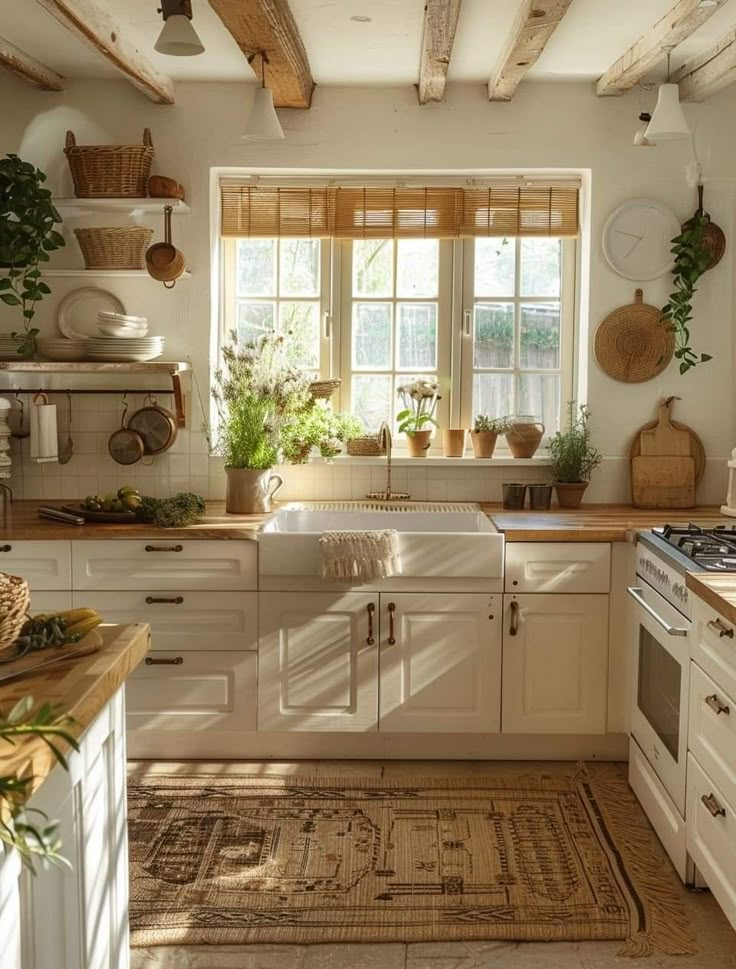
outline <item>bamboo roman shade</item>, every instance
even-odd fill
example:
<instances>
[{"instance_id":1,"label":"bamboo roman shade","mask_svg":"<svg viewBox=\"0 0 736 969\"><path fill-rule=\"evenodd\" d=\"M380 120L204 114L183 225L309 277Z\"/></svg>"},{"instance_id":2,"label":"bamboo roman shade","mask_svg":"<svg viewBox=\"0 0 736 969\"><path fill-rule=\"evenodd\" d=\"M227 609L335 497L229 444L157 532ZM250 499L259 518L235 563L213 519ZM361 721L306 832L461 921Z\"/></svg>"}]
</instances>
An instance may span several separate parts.
<instances>
[{"instance_id":1,"label":"bamboo roman shade","mask_svg":"<svg viewBox=\"0 0 736 969\"><path fill-rule=\"evenodd\" d=\"M349 187L322 186L312 187L256 185L229 180L221 182L221 234L226 237L330 237L340 239L387 238L458 238L474 236L550 236L573 237L579 235L579 191L576 186L504 185L485 187Z\"/></svg>"}]
</instances>

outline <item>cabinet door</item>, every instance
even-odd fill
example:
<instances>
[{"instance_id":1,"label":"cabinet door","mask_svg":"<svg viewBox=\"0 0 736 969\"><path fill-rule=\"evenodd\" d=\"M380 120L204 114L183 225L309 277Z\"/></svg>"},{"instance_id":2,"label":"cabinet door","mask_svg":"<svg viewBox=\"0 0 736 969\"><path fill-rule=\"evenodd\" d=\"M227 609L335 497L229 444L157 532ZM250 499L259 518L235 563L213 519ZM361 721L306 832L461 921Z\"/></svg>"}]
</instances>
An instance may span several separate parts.
<instances>
[{"instance_id":1,"label":"cabinet door","mask_svg":"<svg viewBox=\"0 0 736 969\"><path fill-rule=\"evenodd\" d=\"M502 717L502 732L513 734L549 733L554 734L603 734L606 728L608 653L608 595L566 595L522 594L504 596Z\"/></svg>"},{"instance_id":2,"label":"cabinet door","mask_svg":"<svg viewBox=\"0 0 736 969\"><path fill-rule=\"evenodd\" d=\"M380 731L496 733L500 730L501 625L502 597L484 594L387 594L381 594L380 653Z\"/></svg>"},{"instance_id":3,"label":"cabinet door","mask_svg":"<svg viewBox=\"0 0 736 969\"><path fill-rule=\"evenodd\" d=\"M20 857L16 851L3 851L0 855L0 947L3 969L21 969L21 901L20 884L21 866Z\"/></svg>"},{"instance_id":4,"label":"cabinet door","mask_svg":"<svg viewBox=\"0 0 736 969\"><path fill-rule=\"evenodd\" d=\"M377 683L378 595L356 593L337 594L325 593L261 593L259 597L259 639L258 730L266 731L375 731L377 727Z\"/></svg>"},{"instance_id":5,"label":"cabinet door","mask_svg":"<svg viewBox=\"0 0 736 969\"><path fill-rule=\"evenodd\" d=\"M0 541L0 571L22 576L27 581L32 592L39 590L69 590L71 586L71 543L63 540L43 541L24 540L9 542Z\"/></svg>"}]
</instances>

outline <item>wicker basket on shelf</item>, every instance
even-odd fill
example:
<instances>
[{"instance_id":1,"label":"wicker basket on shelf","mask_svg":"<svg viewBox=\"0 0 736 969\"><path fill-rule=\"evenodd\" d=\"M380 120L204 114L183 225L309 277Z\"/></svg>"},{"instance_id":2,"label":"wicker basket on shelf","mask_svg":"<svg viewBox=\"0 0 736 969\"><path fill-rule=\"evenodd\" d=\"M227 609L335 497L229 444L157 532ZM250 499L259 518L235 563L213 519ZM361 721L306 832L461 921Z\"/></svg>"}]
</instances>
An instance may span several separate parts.
<instances>
[{"instance_id":1,"label":"wicker basket on shelf","mask_svg":"<svg viewBox=\"0 0 736 969\"><path fill-rule=\"evenodd\" d=\"M134 227L109 227L75 228L74 232L82 252L86 269L145 269L144 256L153 235L153 229L136 226Z\"/></svg>"},{"instance_id":2,"label":"wicker basket on shelf","mask_svg":"<svg viewBox=\"0 0 736 969\"><path fill-rule=\"evenodd\" d=\"M324 380L315 381L310 384L310 390L311 394L314 399L329 399L332 395L341 385L341 380L336 378Z\"/></svg>"},{"instance_id":3,"label":"wicker basket on shelf","mask_svg":"<svg viewBox=\"0 0 736 969\"><path fill-rule=\"evenodd\" d=\"M374 435L356 437L348 440L346 446L348 455L355 456L380 456L385 453L385 449L381 447L378 437Z\"/></svg>"},{"instance_id":4,"label":"wicker basket on shelf","mask_svg":"<svg viewBox=\"0 0 736 969\"><path fill-rule=\"evenodd\" d=\"M26 620L26 616L30 605L30 595L27 582L21 577L0 572L0 655L11 649L16 641Z\"/></svg>"},{"instance_id":5,"label":"wicker basket on shelf","mask_svg":"<svg viewBox=\"0 0 736 969\"><path fill-rule=\"evenodd\" d=\"M75 195L79 198L108 197L145 197L154 153L150 129L146 128L143 132L143 145L109 145L87 146L77 145L73 132L67 131L65 152L73 179Z\"/></svg>"}]
</instances>

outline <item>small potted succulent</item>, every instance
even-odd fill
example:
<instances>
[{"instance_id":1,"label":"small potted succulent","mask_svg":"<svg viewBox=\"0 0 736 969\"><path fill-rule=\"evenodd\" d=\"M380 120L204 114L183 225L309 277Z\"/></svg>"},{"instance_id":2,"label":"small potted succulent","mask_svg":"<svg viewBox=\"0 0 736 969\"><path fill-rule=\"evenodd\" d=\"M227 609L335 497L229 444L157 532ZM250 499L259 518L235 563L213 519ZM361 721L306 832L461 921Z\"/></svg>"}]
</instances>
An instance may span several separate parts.
<instances>
[{"instance_id":1,"label":"small potted succulent","mask_svg":"<svg viewBox=\"0 0 736 969\"><path fill-rule=\"evenodd\" d=\"M590 413L588 407L582 404L576 417L574 402L569 402L568 429L562 433L558 431L550 441L548 447L552 461L551 472L559 506L565 508L578 508L589 483L592 473L602 460L602 455L591 445L589 423Z\"/></svg>"},{"instance_id":2,"label":"small potted succulent","mask_svg":"<svg viewBox=\"0 0 736 969\"><path fill-rule=\"evenodd\" d=\"M481 414L475 417L473 428L470 433L475 458L492 458L498 436L505 433L508 427L508 421L506 417L498 418L490 418L486 415Z\"/></svg>"},{"instance_id":3,"label":"small potted succulent","mask_svg":"<svg viewBox=\"0 0 736 969\"><path fill-rule=\"evenodd\" d=\"M411 383L398 387L397 392L405 407L397 414L398 427L399 431L406 434L409 457L423 457L430 446L432 428L439 426L435 416L438 403L441 399L438 393L439 385L435 378L418 378Z\"/></svg>"}]
</instances>

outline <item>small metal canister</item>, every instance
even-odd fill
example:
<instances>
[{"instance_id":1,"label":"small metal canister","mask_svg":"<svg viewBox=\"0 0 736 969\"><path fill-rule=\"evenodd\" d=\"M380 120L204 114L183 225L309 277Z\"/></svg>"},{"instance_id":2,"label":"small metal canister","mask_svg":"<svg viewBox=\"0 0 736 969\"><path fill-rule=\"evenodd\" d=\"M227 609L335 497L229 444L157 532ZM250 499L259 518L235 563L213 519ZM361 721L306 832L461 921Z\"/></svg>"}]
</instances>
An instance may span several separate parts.
<instances>
[{"instance_id":1,"label":"small metal canister","mask_svg":"<svg viewBox=\"0 0 736 969\"><path fill-rule=\"evenodd\" d=\"M551 502L552 488L552 484L531 484L527 487L529 491L530 507L533 510L549 510Z\"/></svg>"},{"instance_id":2,"label":"small metal canister","mask_svg":"<svg viewBox=\"0 0 736 969\"><path fill-rule=\"evenodd\" d=\"M503 508L510 510L518 510L524 508L526 492L526 485L521 483L505 483L502 485L503 499Z\"/></svg>"}]
</instances>

